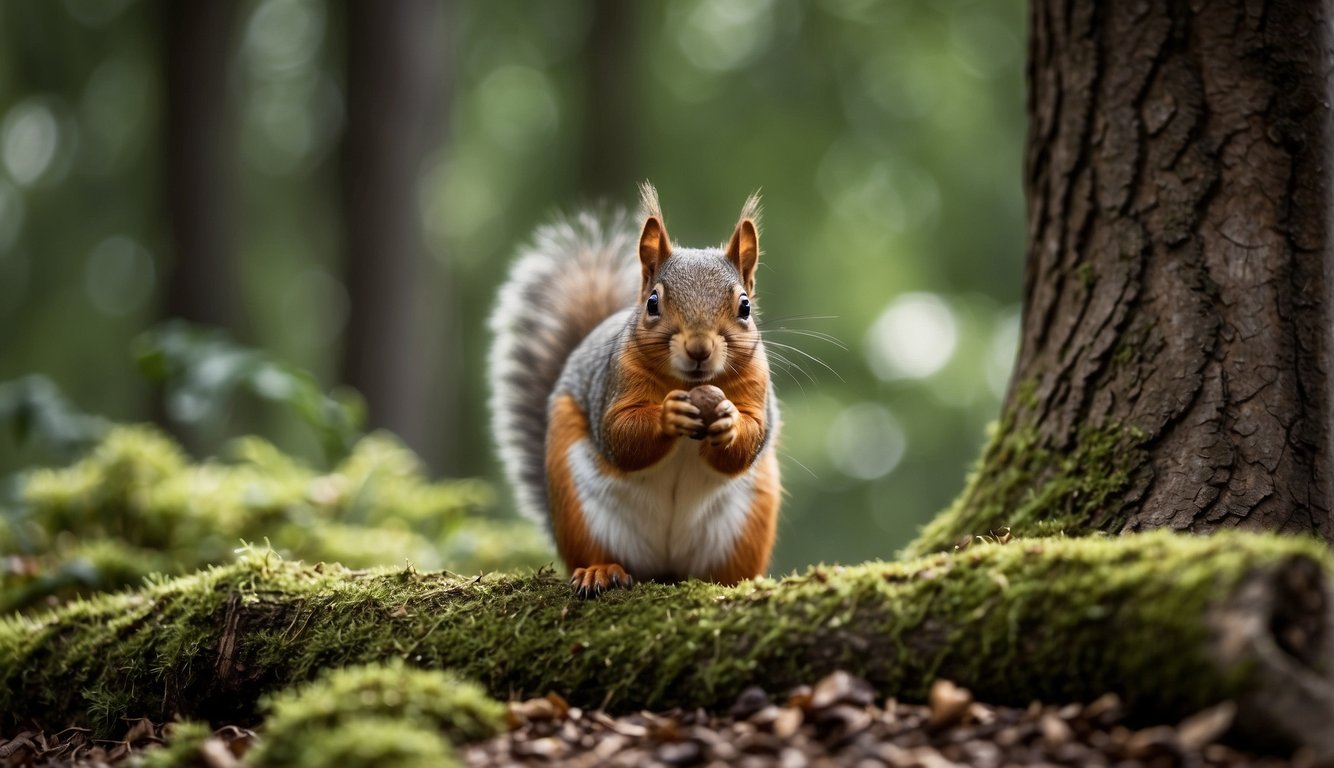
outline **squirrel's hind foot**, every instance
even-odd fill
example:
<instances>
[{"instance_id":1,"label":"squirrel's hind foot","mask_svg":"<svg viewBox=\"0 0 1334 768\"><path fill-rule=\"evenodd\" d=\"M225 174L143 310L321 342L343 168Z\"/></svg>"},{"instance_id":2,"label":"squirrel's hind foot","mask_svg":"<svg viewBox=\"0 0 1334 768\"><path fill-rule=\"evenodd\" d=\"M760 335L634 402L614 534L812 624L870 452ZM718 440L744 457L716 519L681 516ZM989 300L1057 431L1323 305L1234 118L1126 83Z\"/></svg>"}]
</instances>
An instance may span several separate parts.
<instances>
[{"instance_id":1,"label":"squirrel's hind foot","mask_svg":"<svg viewBox=\"0 0 1334 768\"><path fill-rule=\"evenodd\" d=\"M610 564L597 564L574 569L570 582L577 596L584 599L596 597L605 591L616 588L629 588L635 581L619 564Z\"/></svg>"}]
</instances>

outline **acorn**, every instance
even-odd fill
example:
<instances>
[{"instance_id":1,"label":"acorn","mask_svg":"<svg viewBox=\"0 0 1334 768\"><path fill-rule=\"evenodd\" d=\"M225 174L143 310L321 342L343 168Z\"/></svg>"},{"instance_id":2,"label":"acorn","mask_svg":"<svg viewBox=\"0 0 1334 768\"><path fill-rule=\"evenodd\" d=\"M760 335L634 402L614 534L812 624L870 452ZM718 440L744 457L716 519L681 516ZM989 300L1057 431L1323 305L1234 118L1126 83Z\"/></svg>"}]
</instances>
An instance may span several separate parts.
<instances>
[{"instance_id":1,"label":"acorn","mask_svg":"<svg viewBox=\"0 0 1334 768\"><path fill-rule=\"evenodd\" d=\"M706 384L695 387L688 392L690 401L699 411L699 417L705 426L692 435L692 439L703 439L707 434L708 427L719 417L717 406L726 399L724 392L717 386Z\"/></svg>"}]
</instances>

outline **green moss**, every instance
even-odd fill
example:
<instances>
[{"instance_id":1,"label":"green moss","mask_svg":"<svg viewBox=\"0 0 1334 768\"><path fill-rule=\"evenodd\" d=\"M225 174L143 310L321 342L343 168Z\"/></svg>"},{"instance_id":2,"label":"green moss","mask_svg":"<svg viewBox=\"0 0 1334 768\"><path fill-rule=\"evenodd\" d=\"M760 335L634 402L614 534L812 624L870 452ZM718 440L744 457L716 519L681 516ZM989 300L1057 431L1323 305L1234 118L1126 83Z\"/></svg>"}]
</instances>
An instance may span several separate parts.
<instances>
[{"instance_id":1,"label":"green moss","mask_svg":"<svg viewBox=\"0 0 1334 768\"><path fill-rule=\"evenodd\" d=\"M452 768L460 764L450 744L437 732L416 722L374 716L345 722L336 727L323 727L297 732L277 731L270 733L255 751L247 755L243 765L268 768L287 768L294 765L309 768Z\"/></svg>"},{"instance_id":2,"label":"green moss","mask_svg":"<svg viewBox=\"0 0 1334 768\"><path fill-rule=\"evenodd\" d=\"M506 709L476 685L445 672L410 668L399 662L331 670L313 682L272 696L263 706L271 712L262 726L263 741L246 763L259 766L316 765L399 765L402 759L437 758L443 753L441 739L457 744L483 739L501 732Z\"/></svg>"},{"instance_id":3,"label":"green moss","mask_svg":"<svg viewBox=\"0 0 1334 768\"><path fill-rule=\"evenodd\" d=\"M1092 262L1085 261L1078 264L1075 268L1074 273L1076 277L1086 290L1091 289L1096 281L1096 271Z\"/></svg>"},{"instance_id":4,"label":"green moss","mask_svg":"<svg viewBox=\"0 0 1334 768\"><path fill-rule=\"evenodd\" d=\"M194 721L186 721L170 725L167 743L160 747L151 748L145 752L140 763L140 768L209 768L202 752L204 744L212 734L212 730L206 724Z\"/></svg>"},{"instance_id":5,"label":"green moss","mask_svg":"<svg viewBox=\"0 0 1334 768\"><path fill-rule=\"evenodd\" d=\"M454 744L480 740L498 734L504 727L505 707L490 697L477 685L444 671L411 668L396 659L387 663L334 669L311 682L266 698L263 707L271 713L265 721L266 732L271 736L278 731L338 726L342 722L376 716L404 719L425 724L441 732Z\"/></svg>"},{"instance_id":6,"label":"green moss","mask_svg":"<svg viewBox=\"0 0 1334 768\"><path fill-rule=\"evenodd\" d=\"M1025 378L1017 384L1015 391L1015 402L1023 408L1031 410L1038 406L1037 392L1038 386L1037 380L1033 378Z\"/></svg>"},{"instance_id":7,"label":"green moss","mask_svg":"<svg viewBox=\"0 0 1334 768\"><path fill-rule=\"evenodd\" d=\"M1085 700L1115 690L1143 716L1179 717L1243 692L1251 682L1247 665L1221 663L1211 646L1210 611L1244 578L1309 558L1331 570L1328 549L1310 540L1231 533L1201 538L1164 535L1018 540L1006 545L979 543L956 555L939 554L900 563L874 563L727 588L693 581L679 585L644 584L591 601L574 600L563 579L550 572L469 578L404 570L353 572L334 566L307 566L253 554L234 564L152 585L136 593L97 597L44 614L0 620L0 713L64 725L78 721L107 727L123 716L189 716L232 721L253 717L258 697L343 666L400 660L413 667L456 670L501 697L562 693L576 705L614 709L724 706L752 681L776 692L839 668L864 676L886 694L920 699L937 675L954 679L990 702L1026 704L1030 699Z\"/></svg>"},{"instance_id":8,"label":"green moss","mask_svg":"<svg viewBox=\"0 0 1334 768\"><path fill-rule=\"evenodd\" d=\"M1102 427L1086 426L1078 432L1074 449L1060 453L1043 445L1035 429L992 426L989 444L962 492L950 508L937 515L905 550L906 557L951 549L961 540L990 535L1005 527L1015 536L1085 535L1090 533L1119 531L1120 522L1116 517L1121 495L1130 487L1135 469L1143 465L1142 434L1134 428L1113 424Z\"/></svg>"},{"instance_id":9,"label":"green moss","mask_svg":"<svg viewBox=\"0 0 1334 768\"><path fill-rule=\"evenodd\" d=\"M63 597L138 584L150 572L184 573L231 560L242 541L262 541L291 557L341 562L356 567L410 563L425 568L447 567L466 572L501 566L537 566L551 561L551 549L540 531L525 521L502 522L486 517L494 497L488 485L472 480L429 482L414 454L389 436L373 435L360 440L346 460L329 473L317 473L257 437L235 442L229 459L191 463L175 443L151 427L115 427L88 456L66 468L31 471L23 484L20 507L4 511L9 525L0 528L0 550L24 555L29 568L7 570L0 579L0 608L13 611L49 596Z\"/></svg>"},{"instance_id":10,"label":"green moss","mask_svg":"<svg viewBox=\"0 0 1334 768\"><path fill-rule=\"evenodd\" d=\"M142 593L123 593L72 602L61 609L59 623L52 624L50 616L37 621L15 616L0 625L0 657L19 666L5 665L9 698L18 697L30 702L22 707L32 712L59 711L66 713L49 721L60 728L74 721L90 724L109 736L124 713L142 708L144 692L138 678L156 680L174 692L195 686L198 674L208 675L208 667L194 668L193 657L211 637L208 622L226 603L229 593L218 585L223 572L214 570L159 584ZM17 672L28 664L38 663L55 649L43 647L43 640L54 641L60 646L58 663L67 667L54 680ZM148 596L169 584L180 591L176 600L160 601ZM157 698L156 719L169 719L174 713L168 698ZM125 650L138 655L120 656Z\"/></svg>"}]
</instances>

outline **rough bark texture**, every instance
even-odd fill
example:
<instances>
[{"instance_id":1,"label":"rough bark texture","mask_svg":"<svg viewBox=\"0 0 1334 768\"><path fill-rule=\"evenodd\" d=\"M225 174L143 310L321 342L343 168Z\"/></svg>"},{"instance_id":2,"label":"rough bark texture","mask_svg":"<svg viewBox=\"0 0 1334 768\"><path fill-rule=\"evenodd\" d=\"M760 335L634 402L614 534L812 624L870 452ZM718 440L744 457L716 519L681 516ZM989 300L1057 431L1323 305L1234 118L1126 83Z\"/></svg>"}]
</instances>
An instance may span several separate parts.
<instances>
[{"instance_id":1,"label":"rough bark texture","mask_svg":"<svg viewBox=\"0 0 1334 768\"><path fill-rule=\"evenodd\" d=\"M454 423L455 394L441 368L460 332L448 326L451 286L429 260L424 243L418 180L427 156L439 141L440 118L447 93L445 28L448 6L436 0L403 0L389 3L364 0L347 5L347 124L344 142L343 193L347 246L346 283L350 300L342 378L366 398L371 426L387 428L402 438L436 470L449 467L451 449L443 424Z\"/></svg>"},{"instance_id":2,"label":"rough bark texture","mask_svg":"<svg viewBox=\"0 0 1334 768\"><path fill-rule=\"evenodd\" d=\"M1029 140L1025 176L1030 211L1022 344L998 435L982 461L977 478L948 519L934 524L916 550L944 547L959 536L1009 524L1019 531L1046 519L1071 532L1168 528L1204 533L1231 527L1311 534L1334 542L1330 513L1330 242L1331 6L1318 0L1116 3L1033 1L1031 10ZM1045 461L1025 462L1025 450L1035 450Z\"/></svg>"},{"instance_id":3,"label":"rough bark texture","mask_svg":"<svg viewBox=\"0 0 1334 768\"><path fill-rule=\"evenodd\" d=\"M1224 534L1207 538L1149 534L1131 538L1039 539L984 545L905 563L878 563L726 588L695 582L675 586L646 584L588 601L573 599L567 583L551 574L465 578L408 571L350 572L336 566L301 566L262 556L122 595L105 596L48 614L0 621L0 727L30 719L62 727L77 722L113 729L122 717L209 717L230 722L253 716L257 698L334 667L398 659L415 666L455 669L501 698L561 693L577 706L614 708L725 707L750 683L778 692L840 668L866 678L884 694L920 700L936 677L953 679L990 702L1089 701L1109 691L1119 693L1137 717L1176 719L1226 699L1238 700L1243 723L1289 747L1302 742L1333 755L1334 598L1330 555L1311 540Z\"/></svg>"}]
</instances>

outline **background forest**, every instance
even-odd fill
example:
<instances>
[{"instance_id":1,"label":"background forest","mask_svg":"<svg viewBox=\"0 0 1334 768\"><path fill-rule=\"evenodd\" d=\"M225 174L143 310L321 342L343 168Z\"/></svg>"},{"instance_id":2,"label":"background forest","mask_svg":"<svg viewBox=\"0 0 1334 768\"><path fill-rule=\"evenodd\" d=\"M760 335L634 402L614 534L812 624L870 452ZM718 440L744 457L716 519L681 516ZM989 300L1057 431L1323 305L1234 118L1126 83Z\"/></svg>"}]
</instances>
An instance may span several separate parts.
<instances>
[{"instance_id":1,"label":"background forest","mask_svg":"<svg viewBox=\"0 0 1334 768\"><path fill-rule=\"evenodd\" d=\"M759 294L763 324L781 357L776 382L785 405L783 468L788 493L773 570L890 556L955 495L1000 407L1017 339L1022 248L1023 5L1016 0L622 2L403 2L397 23L365 18L359 7L313 0L176 3L123 0L3 0L0 11L0 383L40 373L79 410L119 422L160 421L199 457L218 454L233 437L256 433L319 469L341 458L301 379L276 363L242 386L243 347L312 374L316 388L356 404L344 384L362 392L367 425L398 433L436 477L500 479L490 442L483 375L490 304L515 247L553 213L587 204L632 205L639 179L658 185L673 238L697 246L724 239L746 194L760 187L766 198ZM19 440L20 429L0 434L0 474L67 460L58 440ZM54 397L40 380L8 387L10 426L21 426L13 402ZM242 348L160 324L172 317L221 328ZM511 514L507 494L479 502L498 518Z\"/></svg>"}]
</instances>

